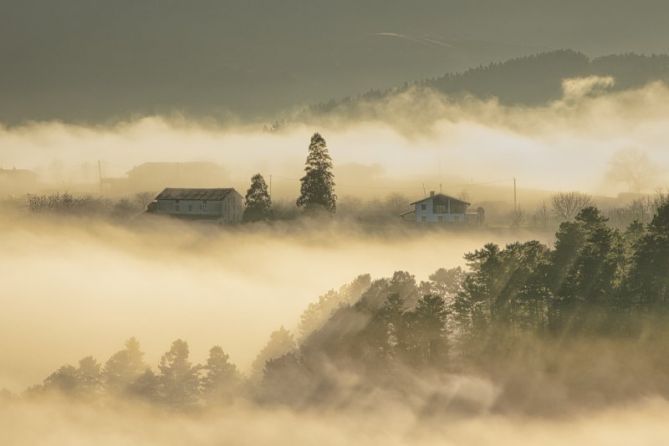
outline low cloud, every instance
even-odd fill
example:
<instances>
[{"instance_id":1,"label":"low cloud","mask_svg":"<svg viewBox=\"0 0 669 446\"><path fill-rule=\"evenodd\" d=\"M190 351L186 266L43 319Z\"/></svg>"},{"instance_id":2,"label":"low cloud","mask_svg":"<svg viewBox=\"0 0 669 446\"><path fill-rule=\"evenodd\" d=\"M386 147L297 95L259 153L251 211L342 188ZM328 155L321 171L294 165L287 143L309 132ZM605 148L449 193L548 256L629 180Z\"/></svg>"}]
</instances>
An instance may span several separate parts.
<instances>
[{"instance_id":1,"label":"low cloud","mask_svg":"<svg viewBox=\"0 0 669 446\"><path fill-rule=\"evenodd\" d=\"M223 126L180 118L148 117L111 126L83 127L50 122L0 129L1 166L35 169L52 188L67 189L80 182L95 183L97 176L97 162L101 161L103 176L122 177L134 166L148 161L207 161L221 164L229 174L230 184L244 191L250 177L257 172L274 176L274 191L280 198L295 199L310 135L317 130L326 136L336 168L353 165L368 166L378 172L372 176L362 173L355 179L343 174L337 185L339 196L375 196L380 185L386 191L421 196L423 187L436 190L440 184L458 190L467 185L517 177L521 188L557 190L579 190L612 194L627 190L626 185L606 183L610 160L616 153L630 147L640 148L663 173L669 165L664 134L669 117L669 88L658 82L637 90L597 95L614 81L610 78L566 79L564 99L539 107L505 106L494 100L467 98L455 100L418 87L380 100L358 102L354 107L342 107L325 116L302 115L299 121L289 121L277 131L267 131L253 124ZM658 175L642 185L642 191L652 192L668 180L666 175Z\"/></svg>"}]
</instances>

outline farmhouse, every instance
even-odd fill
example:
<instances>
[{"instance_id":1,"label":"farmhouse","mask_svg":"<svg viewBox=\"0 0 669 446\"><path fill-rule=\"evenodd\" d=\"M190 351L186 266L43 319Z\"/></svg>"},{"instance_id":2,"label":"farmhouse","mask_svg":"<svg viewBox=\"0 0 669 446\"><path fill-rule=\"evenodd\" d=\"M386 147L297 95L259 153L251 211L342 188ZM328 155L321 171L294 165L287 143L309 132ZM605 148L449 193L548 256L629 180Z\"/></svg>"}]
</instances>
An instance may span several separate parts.
<instances>
[{"instance_id":1,"label":"farmhouse","mask_svg":"<svg viewBox=\"0 0 669 446\"><path fill-rule=\"evenodd\" d=\"M0 193L9 195L14 194L20 194L34 192L38 189L38 178L36 174L29 170L12 168L14 169L4 169L0 168Z\"/></svg>"},{"instance_id":2,"label":"farmhouse","mask_svg":"<svg viewBox=\"0 0 669 446\"><path fill-rule=\"evenodd\" d=\"M165 188L148 207L148 212L158 214L190 219L204 219L215 220L225 223L236 223L241 221L243 212L243 198L234 188Z\"/></svg>"},{"instance_id":3,"label":"farmhouse","mask_svg":"<svg viewBox=\"0 0 669 446\"><path fill-rule=\"evenodd\" d=\"M406 214L413 214L417 223L438 223L461 224L479 224L483 223L483 209L479 208L476 212L468 212L470 203L441 193L437 194L431 190L430 196L410 204L414 206L414 210Z\"/></svg>"}]
</instances>

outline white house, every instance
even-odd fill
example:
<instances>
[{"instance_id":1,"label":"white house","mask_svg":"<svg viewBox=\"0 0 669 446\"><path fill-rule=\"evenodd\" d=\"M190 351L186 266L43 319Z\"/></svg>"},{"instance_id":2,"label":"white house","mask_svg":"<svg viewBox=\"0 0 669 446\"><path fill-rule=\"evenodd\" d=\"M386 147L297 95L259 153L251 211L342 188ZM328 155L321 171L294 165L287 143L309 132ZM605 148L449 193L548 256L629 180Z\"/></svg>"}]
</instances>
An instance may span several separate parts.
<instances>
[{"instance_id":1,"label":"white house","mask_svg":"<svg viewBox=\"0 0 669 446\"><path fill-rule=\"evenodd\" d=\"M436 195L434 191L430 191L430 196L410 204L414 206L414 210L406 214L414 214L416 223L443 223L466 224L481 224L483 221L483 209L479 208L476 212L467 212L471 203L440 193Z\"/></svg>"},{"instance_id":2,"label":"white house","mask_svg":"<svg viewBox=\"0 0 669 446\"><path fill-rule=\"evenodd\" d=\"M206 219L215 220L225 223L236 223L241 221L243 212L243 198L234 188L165 188L148 207L148 212L153 213L191 219Z\"/></svg>"}]
</instances>

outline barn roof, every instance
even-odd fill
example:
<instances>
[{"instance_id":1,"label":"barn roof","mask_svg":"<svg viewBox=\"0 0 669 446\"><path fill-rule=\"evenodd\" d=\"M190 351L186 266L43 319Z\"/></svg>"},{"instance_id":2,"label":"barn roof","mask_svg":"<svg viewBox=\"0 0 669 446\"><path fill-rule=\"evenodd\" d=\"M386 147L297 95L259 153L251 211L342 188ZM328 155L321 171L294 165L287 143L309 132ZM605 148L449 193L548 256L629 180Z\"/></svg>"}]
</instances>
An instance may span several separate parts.
<instances>
[{"instance_id":1,"label":"barn roof","mask_svg":"<svg viewBox=\"0 0 669 446\"><path fill-rule=\"evenodd\" d=\"M440 193L425 198L409 204L412 205L418 204L429 200L435 199L444 200L444 199L449 200L467 205L470 205L470 203L454 197Z\"/></svg>"},{"instance_id":2,"label":"barn roof","mask_svg":"<svg viewBox=\"0 0 669 446\"><path fill-rule=\"evenodd\" d=\"M235 192L235 188L165 188L156 198L156 200L206 200L217 201L225 199L231 192Z\"/></svg>"}]
</instances>

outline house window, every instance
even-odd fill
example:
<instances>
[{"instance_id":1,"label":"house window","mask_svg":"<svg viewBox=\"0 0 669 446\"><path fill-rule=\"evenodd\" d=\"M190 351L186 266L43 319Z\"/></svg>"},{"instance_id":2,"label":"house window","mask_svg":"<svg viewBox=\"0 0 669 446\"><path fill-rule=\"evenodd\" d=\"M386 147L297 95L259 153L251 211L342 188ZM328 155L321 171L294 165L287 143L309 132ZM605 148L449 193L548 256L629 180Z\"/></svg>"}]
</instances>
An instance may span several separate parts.
<instances>
[{"instance_id":1,"label":"house window","mask_svg":"<svg viewBox=\"0 0 669 446\"><path fill-rule=\"evenodd\" d=\"M202 210L206 210L207 208L207 202L205 201L204 200L201 204L201 208Z\"/></svg>"},{"instance_id":2,"label":"house window","mask_svg":"<svg viewBox=\"0 0 669 446\"><path fill-rule=\"evenodd\" d=\"M426 204L421 204L421 210L426 210L427 208Z\"/></svg>"}]
</instances>

